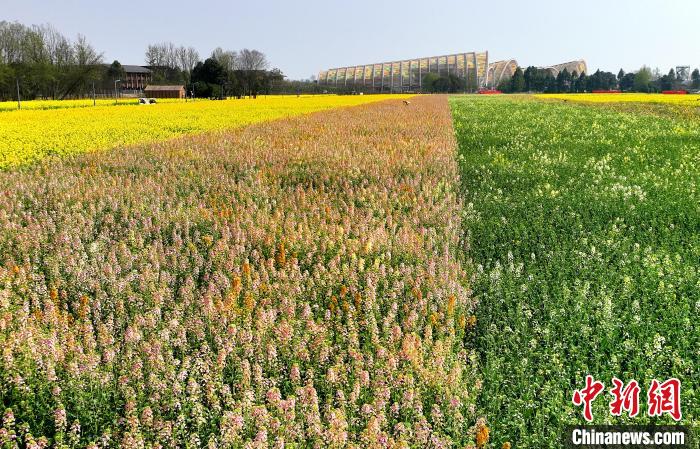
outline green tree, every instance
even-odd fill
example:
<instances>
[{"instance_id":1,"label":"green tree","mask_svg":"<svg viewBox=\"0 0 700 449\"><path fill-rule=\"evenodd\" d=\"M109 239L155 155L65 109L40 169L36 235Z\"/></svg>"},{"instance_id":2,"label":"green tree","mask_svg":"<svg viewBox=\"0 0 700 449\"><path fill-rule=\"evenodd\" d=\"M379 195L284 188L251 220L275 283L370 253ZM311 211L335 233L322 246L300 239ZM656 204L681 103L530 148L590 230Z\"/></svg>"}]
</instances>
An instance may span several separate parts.
<instances>
[{"instance_id":1,"label":"green tree","mask_svg":"<svg viewBox=\"0 0 700 449\"><path fill-rule=\"evenodd\" d=\"M117 80L123 79L125 76L125 71L124 69L118 60L114 60L107 70L107 75L112 81Z\"/></svg>"},{"instance_id":2,"label":"green tree","mask_svg":"<svg viewBox=\"0 0 700 449\"><path fill-rule=\"evenodd\" d=\"M434 86L435 91L439 93L445 93L449 92L450 86L449 79L446 78L441 76L435 81Z\"/></svg>"},{"instance_id":3,"label":"green tree","mask_svg":"<svg viewBox=\"0 0 700 449\"><path fill-rule=\"evenodd\" d=\"M579 76L577 71L575 69L571 74L570 81L570 85L568 91L569 92L576 92L576 88Z\"/></svg>"},{"instance_id":4,"label":"green tree","mask_svg":"<svg viewBox=\"0 0 700 449\"><path fill-rule=\"evenodd\" d=\"M223 95L222 86L226 84L227 76L225 69L216 59L209 58L202 62L198 62L194 68L191 77L196 96L201 97L219 97Z\"/></svg>"},{"instance_id":5,"label":"green tree","mask_svg":"<svg viewBox=\"0 0 700 449\"><path fill-rule=\"evenodd\" d=\"M617 78L618 82L620 82L623 78L625 75L625 73L622 67L618 73Z\"/></svg>"},{"instance_id":6,"label":"green tree","mask_svg":"<svg viewBox=\"0 0 700 449\"><path fill-rule=\"evenodd\" d=\"M679 81L674 69L672 68L671 68L667 76L667 85L668 85L667 89L671 89L674 90L679 88Z\"/></svg>"},{"instance_id":7,"label":"green tree","mask_svg":"<svg viewBox=\"0 0 700 449\"><path fill-rule=\"evenodd\" d=\"M13 88L15 87L15 72L12 67L8 65L0 64L0 99L3 95L1 94L4 92L13 92ZM9 94L8 97L12 97Z\"/></svg>"},{"instance_id":8,"label":"green tree","mask_svg":"<svg viewBox=\"0 0 700 449\"><path fill-rule=\"evenodd\" d=\"M521 67L517 67L511 80L511 85L510 92L525 92L526 85L524 73Z\"/></svg>"},{"instance_id":9,"label":"green tree","mask_svg":"<svg viewBox=\"0 0 700 449\"><path fill-rule=\"evenodd\" d=\"M270 94L273 90L276 84L284 82L285 76L281 70L277 68L273 68L273 69L266 72L263 78L262 89L265 94Z\"/></svg>"},{"instance_id":10,"label":"green tree","mask_svg":"<svg viewBox=\"0 0 700 449\"><path fill-rule=\"evenodd\" d=\"M526 91L531 91L533 90L535 73L537 69L533 66L528 66L524 72L525 88Z\"/></svg>"},{"instance_id":11,"label":"green tree","mask_svg":"<svg viewBox=\"0 0 700 449\"><path fill-rule=\"evenodd\" d=\"M50 25L28 26L15 22L0 21L0 98L16 98L16 83L18 79L22 97L28 99L39 97L63 98L67 95L83 94L89 91L91 82L103 72L102 57L87 41L85 37L78 35L77 40L71 41Z\"/></svg>"},{"instance_id":12,"label":"green tree","mask_svg":"<svg viewBox=\"0 0 700 449\"><path fill-rule=\"evenodd\" d=\"M634 87L635 78L635 74L633 73L626 73L619 81L619 86L620 90L625 91L631 91Z\"/></svg>"},{"instance_id":13,"label":"green tree","mask_svg":"<svg viewBox=\"0 0 700 449\"><path fill-rule=\"evenodd\" d=\"M675 89L677 84L675 70L671 69L668 74L664 75L657 79L656 83L659 90L671 90Z\"/></svg>"},{"instance_id":14,"label":"green tree","mask_svg":"<svg viewBox=\"0 0 700 449\"><path fill-rule=\"evenodd\" d=\"M460 92L464 91L465 82L463 78L461 78L454 74L450 74L447 76L448 82L448 91L452 93Z\"/></svg>"},{"instance_id":15,"label":"green tree","mask_svg":"<svg viewBox=\"0 0 700 449\"><path fill-rule=\"evenodd\" d=\"M496 87L496 89L502 92L507 93L511 92L512 86L512 78L510 79L505 78L500 80L500 81Z\"/></svg>"},{"instance_id":16,"label":"green tree","mask_svg":"<svg viewBox=\"0 0 700 449\"><path fill-rule=\"evenodd\" d=\"M566 68L558 73L556 78L557 84L557 88L556 86L558 92L569 92L572 79L570 74Z\"/></svg>"},{"instance_id":17,"label":"green tree","mask_svg":"<svg viewBox=\"0 0 700 449\"><path fill-rule=\"evenodd\" d=\"M600 70L596 70L593 74L589 76L588 83L588 89L592 91L597 90L603 89L601 81L601 74Z\"/></svg>"},{"instance_id":18,"label":"green tree","mask_svg":"<svg viewBox=\"0 0 700 449\"><path fill-rule=\"evenodd\" d=\"M582 72L579 76L577 80L575 82L575 91L579 93L581 93L586 92L588 83L588 78L585 72Z\"/></svg>"},{"instance_id":19,"label":"green tree","mask_svg":"<svg viewBox=\"0 0 700 449\"><path fill-rule=\"evenodd\" d=\"M700 89L700 70L696 69L692 72L691 77L691 87L694 89Z\"/></svg>"},{"instance_id":20,"label":"green tree","mask_svg":"<svg viewBox=\"0 0 700 449\"><path fill-rule=\"evenodd\" d=\"M548 85L553 80L547 80L551 75L549 71L550 70L538 68L530 65L524 72L525 86L525 91L542 92L546 90ZM552 77L555 83L557 81Z\"/></svg>"},{"instance_id":21,"label":"green tree","mask_svg":"<svg viewBox=\"0 0 700 449\"><path fill-rule=\"evenodd\" d=\"M435 92L435 84L439 77L436 73L428 73L423 76L422 81L422 91L429 93Z\"/></svg>"},{"instance_id":22,"label":"green tree","mask_svg":"<svg viewBox=\"0 0 700 449\"><path fill-rule=\"evenodd\" d=\"M640 92L649 92L652 78L652 73L650 68L646 66L642 66L635 75L633 86L635 91Z\"/></svg>"},{"instance_id":23,"label":"green tree","mask_svg":"<svg viewBox=\"0 0 700 449\"><path fill-rule=\"evenodd\" d=\"M543 92L548 93L556 93L557 91L557 82L555 77L550 73L549 73L545 76L544 81L544 87Z\"/></svg>"},{"instance_id":24,"label":"green tree","mask_svg":"<svg viewBox=\"0 0 700 449\"><path fill-rule=\"evenodd\" d=\"M453 74L446 76L440 76L435 73L428 73L422 77L422 91L429 93L437 93L460 92L464 91L465 87L465 80Z\"/></svg>"},{"instance_id":25,"label":"green tree","mask_svg":"<svg viewBox=\"0 0 700 449\"><path fill-rule=\"evenodd\" d=\"M477 88L477 79L476 74L474 70L471 70L468 72L467 79L465 80L467 91L472 92L476 90Z\"/></svg>"}]
</instances>

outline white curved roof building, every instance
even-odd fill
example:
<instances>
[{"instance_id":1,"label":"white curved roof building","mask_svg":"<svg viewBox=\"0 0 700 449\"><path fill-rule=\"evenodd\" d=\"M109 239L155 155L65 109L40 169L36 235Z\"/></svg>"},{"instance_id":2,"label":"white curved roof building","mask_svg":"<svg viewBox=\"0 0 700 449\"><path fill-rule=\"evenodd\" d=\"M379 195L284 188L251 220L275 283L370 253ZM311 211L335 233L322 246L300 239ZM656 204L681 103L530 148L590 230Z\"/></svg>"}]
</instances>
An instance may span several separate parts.
<instances>
[{"instance_id":1,"label":"white curved roof building","mask_svg":"<svg viewBox=\"0 0 700 449\"><path fill-rule=\"evenodd\" d=\"M517 61L513 59L500 61L489 64L487 78L488 82L487 83L489 87L497 87L502 80L509 79L513 76L518 66Z\"/></svg>"},{"instance_id":2,"label":"white curved roof building","mask_svg":"<svg viewBox=\"0 0 700 449\"><path fill-rule=\"evenodd\" d=\"M404 60L328 69L319 73L318 80L320 85L351 90L367 92L417 92L421 90L423 77L430 72L442 76L453 74L465 81L465 90L473 90L486 86L488 69L488 51L483 52L471 52Z\"/></svg>"},{"instance_id":3,"label":"white curved roof building","mask_svg":"<svg viewBox=\"0 0 700 449\"><path fill-rule=\"evenodd\" d=\"M582 73L588 73L587 66L585 60L577 60L546 67L543 69L549 70L552 75L556 77L559 73L565 69L571 74L575 72L579 75Z\"/></svg>"}]
</instances>

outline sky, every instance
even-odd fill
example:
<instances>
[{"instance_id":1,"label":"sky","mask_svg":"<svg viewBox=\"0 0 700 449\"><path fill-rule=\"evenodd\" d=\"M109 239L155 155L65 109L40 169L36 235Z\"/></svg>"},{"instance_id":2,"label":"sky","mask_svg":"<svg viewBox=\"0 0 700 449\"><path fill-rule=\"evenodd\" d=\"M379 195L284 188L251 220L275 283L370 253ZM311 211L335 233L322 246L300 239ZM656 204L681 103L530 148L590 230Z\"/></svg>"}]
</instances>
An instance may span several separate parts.
<instances>
[{"instance_id":1,"label":"sky","mask_svg":"<svg viewBox=\"0 0 700 449\"><path fill-rule=\"evenodd\" d=\"M700 0L595 0L575 1L547 0L451 1L409 0L385 2L379 0L319 1L270 0L266 1L213 0L201 1L156 0L135 1L66 0L0 0L0 20L17 21L28 25L50 23L65 35L73 38L80 32L103 55L106 62L118 60L123 64L144 64L144 53L148 44L166 41L196 48L204 59L216 47L233 50L255 48L266 54L272 67L278 67L289 79L304 79L330 67L349 66L470 51L489 51L489 61L514 58L522 66L546 66L578 59L586 59L590 72L598 69L616 72L621 68L631 72L644 64L666 71L678 65L700 67Z\"/></svg>"}]
</instances>

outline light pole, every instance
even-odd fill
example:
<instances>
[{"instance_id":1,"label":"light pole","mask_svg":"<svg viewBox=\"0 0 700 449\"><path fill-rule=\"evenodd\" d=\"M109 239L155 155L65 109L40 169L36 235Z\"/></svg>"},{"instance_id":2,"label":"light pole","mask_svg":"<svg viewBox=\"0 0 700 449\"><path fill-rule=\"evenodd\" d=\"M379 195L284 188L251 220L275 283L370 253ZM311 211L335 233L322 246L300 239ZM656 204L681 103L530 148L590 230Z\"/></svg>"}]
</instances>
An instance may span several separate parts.
<instances>
[{"instance_id":1,"label":"light pole","mask_svg":"<svg viewBox=\"0 0 700 449\"><path fill-rule=\"evenodd\" d=\"M19 77L16 78L17 97L18 105L18 109L21 109L21 99L20 90Z\"/></svg>"},{"instance_id":2,"label":"light pole","mask_svg":"<svg viewBox=\"0 0 700 449\"><path fill-rule=\"evenodd\" d=\"M115 105L117 105L118 94L117 85L122 80L118 79L114 81L115 91Z\"/></svg>"}]
</instances>

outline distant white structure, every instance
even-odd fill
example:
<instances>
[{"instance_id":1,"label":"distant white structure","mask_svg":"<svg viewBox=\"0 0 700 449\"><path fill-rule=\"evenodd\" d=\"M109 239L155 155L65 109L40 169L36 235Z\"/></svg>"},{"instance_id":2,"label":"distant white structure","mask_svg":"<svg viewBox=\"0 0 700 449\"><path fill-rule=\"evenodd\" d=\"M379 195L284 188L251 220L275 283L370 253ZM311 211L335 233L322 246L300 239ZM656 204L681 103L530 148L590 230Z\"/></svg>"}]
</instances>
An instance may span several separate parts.
<instances>
[{"instance_id":1,"label":"distant white structure","mask_svg":"<svg viewBox=\"0 0 700 449\"><path fill-rule=\"evenodd\" d=\"M509 79L514 75L518 65L517 61L514 59L499 61L489 64L487 78L487 87L497 87L501 81Z\"/></svg>"},{"instance_id":2,"label":"distant white structure","mask_svg":"<svg viewBox=\"0 0 700 449\"><path fill-rule=\"evenodd\" d=\"M577 60L554 65L547 67L543 67L543 69L547 70L555 77L562 71L565 69L572 75L575 71L579 76L582 72L588 74L587 64L582 58L581 60Z\"/></svg>"},{"instance_id":3,"label":"distant white structure","mask_svg":"<svg viewBox=\"0 0 700 449\"><path fill-rule=\"evenodd\" d=\"M690 66L676 66L675 70L676 76L677 78L683 82L687 82L690 81Z\"/></svg>"},{"instance_id":4,"label":"distant white structure","mask_svg":"<svg viewBox=\"0 0 700 449\"><path fill-rule=\"evenodd\" d=\"M465 90L481 88L487 85L487 74L489 70L488 51L483 52L471 52L370 64L347 67L334 68L319 72L318 79L319 85L329 86L362 92L414 92L421 91L424 76L431 73L441 76L455 75L464 81Z\"/></svg>"}]
</instances>

